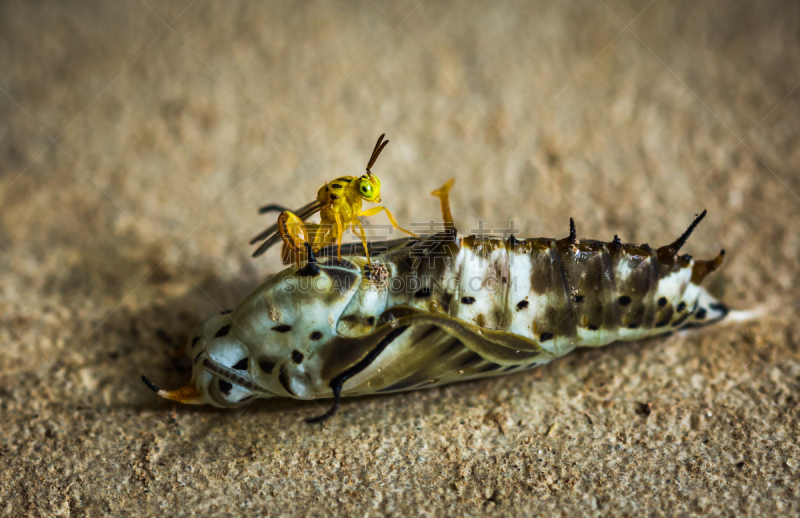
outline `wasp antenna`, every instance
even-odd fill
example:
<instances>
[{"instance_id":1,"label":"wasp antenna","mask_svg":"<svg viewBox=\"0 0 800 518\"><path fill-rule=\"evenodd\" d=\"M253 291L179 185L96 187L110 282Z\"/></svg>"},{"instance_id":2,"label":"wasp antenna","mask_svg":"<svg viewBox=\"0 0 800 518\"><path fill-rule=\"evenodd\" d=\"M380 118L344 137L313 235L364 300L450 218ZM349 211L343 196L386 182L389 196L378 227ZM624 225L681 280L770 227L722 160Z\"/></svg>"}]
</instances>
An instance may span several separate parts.
<instances>
[{"instance_id":1,"label":"wasp antenna","mask_svg":"<svg viewBox=\"0 0 800 518\"><path fill-rule=\"evenodd\" d=\"M684 233L674 242L667 246L673 250L673 254L677 253L684 244L685 244L692 233L707 214L707 210L703 210L703 212L697 216Z\"/></svg>"},{"instance_id":2,"label":"wasp antenna","mask_svg":"<svg viewBox=\"0 0 800 518\"><path fill-rule=\"evenodd\" d=\"M577 241L576 230L575 224L573 218L570 218L570 232L569 237L570 243L574 245Z\"/></svg>"},{"instance_id":3,"label":"wasp antenna","mask_svg":"<svg viewBox=\"0 0 800 518\"><path fill-rule=\"evenodd\" d=\"M369 161L366 168L367 173L371 173L371 168L375 163L377 159L383 150L389 142L388 139L384 141L385 133L381 134L377 141Z\"/></svg>"}]
</instances>

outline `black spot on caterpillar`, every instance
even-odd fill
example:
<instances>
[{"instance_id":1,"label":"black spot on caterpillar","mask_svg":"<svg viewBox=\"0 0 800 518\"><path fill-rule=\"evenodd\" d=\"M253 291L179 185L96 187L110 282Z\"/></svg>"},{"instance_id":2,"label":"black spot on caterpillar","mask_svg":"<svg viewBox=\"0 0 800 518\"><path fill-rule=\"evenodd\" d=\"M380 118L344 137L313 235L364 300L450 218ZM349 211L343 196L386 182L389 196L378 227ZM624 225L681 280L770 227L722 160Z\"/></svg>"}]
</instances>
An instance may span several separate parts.
<instances>
[{"instance_id":1,"label":"black spot on caterpillar","mask_svg":"<svg viewBox=\"0 0 800 518\"><path fill-rule=\"evenodd\" d=\"M281 333L285 333L291 331L292 327L290 325L282 324L281 325L275 326L270 329L274 331Z\"/></svg>"},{"instance_id":2,"label":"black spot on caterpillar","mask_svg":"<svg viewBox=\"0 0 800 518\"><path fill-rule=\"evenodd\" d=\"M259 368L265 373L270 374L276 365L275 362L268 359L263 358L258 361Z\"/></svg>"}]
</instances>

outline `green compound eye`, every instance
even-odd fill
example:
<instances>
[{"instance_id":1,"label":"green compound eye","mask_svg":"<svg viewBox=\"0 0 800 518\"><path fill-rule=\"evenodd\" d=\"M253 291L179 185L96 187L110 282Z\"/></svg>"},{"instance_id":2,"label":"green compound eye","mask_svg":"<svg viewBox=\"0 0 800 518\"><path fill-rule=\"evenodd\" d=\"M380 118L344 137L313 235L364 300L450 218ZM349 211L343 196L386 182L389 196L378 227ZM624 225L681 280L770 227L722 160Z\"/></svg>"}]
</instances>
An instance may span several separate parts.
<instances>
[{"instance_id":1,"label":"green compound eye","mask_svg":"<svg viewBox=\"0 0 800 518\"><path fill-rule=\"evenodd\" d=\"M361 194L365 197L369 198L371 196L373 192L373 188L371 184L367 181L362 181L359 186L359 190Z\"/></svg>"}]
</instances>

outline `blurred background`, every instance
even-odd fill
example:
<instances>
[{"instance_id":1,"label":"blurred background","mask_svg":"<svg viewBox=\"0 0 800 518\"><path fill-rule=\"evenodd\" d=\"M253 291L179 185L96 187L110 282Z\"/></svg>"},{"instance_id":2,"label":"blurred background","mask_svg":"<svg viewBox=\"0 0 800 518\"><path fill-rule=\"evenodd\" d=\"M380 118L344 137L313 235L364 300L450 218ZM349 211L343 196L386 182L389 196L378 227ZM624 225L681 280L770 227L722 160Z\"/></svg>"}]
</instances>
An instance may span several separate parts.
<instances>
[{"instance_id":1,"label":"blurred background","mask_svg":"<svg viewBox=\"0 0 800 518\"><path fill-rule=\"evenodd\" d=\"M722 2L619 0L506 2L374 1L357 2L7 1L0 3L0 454L3 510L101 514L137 507L146 513L297 512L339 513L594 512L779 512L798 508L798 349L797 290L800 201L800 2ZM143 372L163 387L180 387L189 375L169 354L205 316L234 305L265 276L281 269L277 248L255 261L248 240L272 221L255 210L270 201L298 207L313 198L319 186L339 175L360 175L379 133L391 140L374 169L382 181L382 199L402 223L439 218L439 205L429 192L454 176L453 213L460 230L516 224L520 237L564 237L574 216L580 237L662 245L676 238L703 208L710 212L685 249L696 257L709 258L725 247L728 262L711 280L712 290L737 309L763 309L763 318L652 341L580 352L531 374L396 396L354 400L324 429L305 426L301 418L318 412L315 403L259 402L241 412L179 407L157 399L138 380Z\"/></svg>"}]
</instances>

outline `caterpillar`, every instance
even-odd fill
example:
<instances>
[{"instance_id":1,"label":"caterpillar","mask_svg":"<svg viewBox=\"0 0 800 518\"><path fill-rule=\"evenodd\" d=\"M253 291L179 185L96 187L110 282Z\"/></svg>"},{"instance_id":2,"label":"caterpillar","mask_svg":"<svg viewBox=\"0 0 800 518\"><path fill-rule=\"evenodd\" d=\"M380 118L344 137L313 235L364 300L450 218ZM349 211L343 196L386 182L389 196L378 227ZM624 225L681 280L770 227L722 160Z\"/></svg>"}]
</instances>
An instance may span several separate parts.
<instances>
[{"instance_id":1,"label":"caterpillar","mask_svg":"<svg viewBox=\"0 0 800 518\"><path fill-rule=\"evenodd\" d=\"M531 369L565 355L577 347L599 347L615 341L631 341L669 333L690 326L706 325L723 319L729 310L701 285L704 278L723 263L724 250L713 260L699 260L678 253L707 212L703 211L677 240L661 248L622 243L617 235L610 243L578 238L572 218L568 237L523 239L459 234L452 220L446 198L450 182L438 193L447 225L443 232L370 244L370 265L363 244L344 244L340 260L335 244L314 252L308 245L306 263L300 267L292 266L263 280L235 309L208 318L190 337L185 350L192 363L192 380L179 390L161 390L143 375L144 382L164 398L184 403L236 408L256 397L333 398L331 409L307 422L323 422L338 410L341 397L415 390Z\"/></svg>"}]
</instances>

